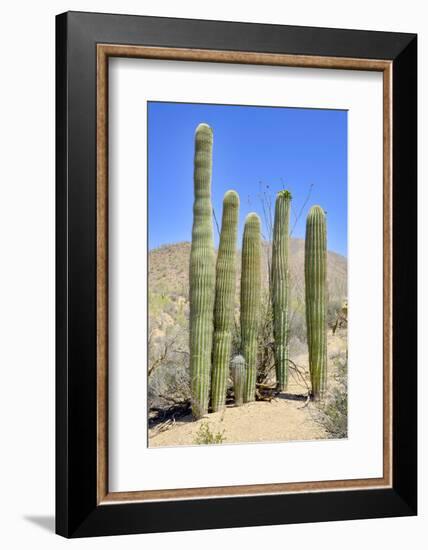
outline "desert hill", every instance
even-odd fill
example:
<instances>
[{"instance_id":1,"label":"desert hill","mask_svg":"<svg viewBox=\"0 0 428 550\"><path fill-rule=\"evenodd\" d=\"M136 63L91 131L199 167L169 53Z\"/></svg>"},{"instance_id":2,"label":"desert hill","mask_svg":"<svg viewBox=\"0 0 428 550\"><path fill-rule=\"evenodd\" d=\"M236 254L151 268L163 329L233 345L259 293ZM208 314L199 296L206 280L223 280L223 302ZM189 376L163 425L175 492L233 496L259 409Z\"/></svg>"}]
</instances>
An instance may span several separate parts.
<instances>
[{"instance_id":1,"label":"desert hill","mask_svg":"<svg viewBox=\"0 0 428 550\"><path fill-rule=\"evenodd\" d=\"M164 245L149 252L149 288L150 292L176 297L180 296L187 301L188 297L190 242L183 242L175 244ZM329 250L328 255L328 279L329 301L341 301L347 297L347 258ZM290 276L292 289L298 298L303 298L304 288L304 240L290 238ZM263 257L264 279L266 285L268 278L268 262L270 254L270 244L265 242L263 246L264 252ZM240 270L240 252L237 254L237 298L239 290Z\"/></svg>"}]
</instances>

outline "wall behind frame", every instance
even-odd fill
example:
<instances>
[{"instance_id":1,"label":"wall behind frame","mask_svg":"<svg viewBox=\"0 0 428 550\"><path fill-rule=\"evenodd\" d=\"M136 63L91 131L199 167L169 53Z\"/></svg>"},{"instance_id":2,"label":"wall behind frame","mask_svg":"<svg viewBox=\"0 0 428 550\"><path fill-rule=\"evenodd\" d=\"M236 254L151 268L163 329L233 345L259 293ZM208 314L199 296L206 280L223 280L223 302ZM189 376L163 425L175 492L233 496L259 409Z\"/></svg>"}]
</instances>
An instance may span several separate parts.
<instances>
[{"instance_id":1,"label":"wall behind frame","mask_svg":"<svg viewBox=\"0 0 428 550\"><path fill-rule=\"evenodd\" d=\"M422 540L427 528L427 479L424 471L420 471L420 517L414 518L252 528L205 532L85 539L71 543L54 535L54 246L54 44L55 14L68 10L79 10L300 25L410 32L419 32L419 87L423 86L426 80L428 21L424 16L423 3L413 0L404 3L364 0L353 3L330 0L326 4L311 0L283 3L272 0L256 3L241 0L204 3L193 0L173 1L92 0L87 2L57 0L57 1L6 3L2 12L0 37L3 48L0 112L0 145L3 153L0 165L0 305L0 361L2 377L0 384L0 415L2 422L0 485L1 489L0 514L2 520L1 543L5 548L38 547L48 550L74 544L81 548L134 548L154 544L159 550L203 545L205 549L237 546L258 549L277 543L300 549L316 544L318 548L358 550L365 544L397 550ZM426 180L422 154L427 120L426 108L420 104L419 182ZM426 195L420 187L420 251L424 250L425 231L422 214L428 207ZM420 289L420 364L424 364L423 319L425 293ZM420 436L428 408L420 398ZM419 386L420 396L427 390L427 377L420 371ZM420 464L424 462L426 442L420 438ZM420 281L424 280L424 257L420 255Z\"/></svg>"}]
</instances>

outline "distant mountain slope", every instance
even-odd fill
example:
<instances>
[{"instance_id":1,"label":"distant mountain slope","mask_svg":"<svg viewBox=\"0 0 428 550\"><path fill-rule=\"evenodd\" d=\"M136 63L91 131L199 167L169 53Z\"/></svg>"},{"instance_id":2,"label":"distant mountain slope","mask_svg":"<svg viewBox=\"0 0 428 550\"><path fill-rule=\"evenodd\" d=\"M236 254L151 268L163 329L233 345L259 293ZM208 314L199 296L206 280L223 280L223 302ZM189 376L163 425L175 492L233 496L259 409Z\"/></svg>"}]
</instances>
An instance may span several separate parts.
<instances>
[{"instance_id":1,"label":"distant mountain slope","mask_svg":"<svg viewBox=\"0 0 428 550\"><path fill-rule=\"evenodd\" d=\"M150 293L163 294L172 297L182 297L186 302L188 298L190 242L180 242L175 244L165 245L149 251L149 289ZM328 276L327 274L330 301L343 301L347 296L347 259L339 254L328 251ZM304 240L291 238L290 243L290 273L292 290L298 299L303 298L304 290ZM265 243L263 257L264 279L266 285L268 278L268 262L270 254L270 244ZM240 252L238 252L237 265L237 300L239 296L240 262Z\"/></svg>"}]
</instances>

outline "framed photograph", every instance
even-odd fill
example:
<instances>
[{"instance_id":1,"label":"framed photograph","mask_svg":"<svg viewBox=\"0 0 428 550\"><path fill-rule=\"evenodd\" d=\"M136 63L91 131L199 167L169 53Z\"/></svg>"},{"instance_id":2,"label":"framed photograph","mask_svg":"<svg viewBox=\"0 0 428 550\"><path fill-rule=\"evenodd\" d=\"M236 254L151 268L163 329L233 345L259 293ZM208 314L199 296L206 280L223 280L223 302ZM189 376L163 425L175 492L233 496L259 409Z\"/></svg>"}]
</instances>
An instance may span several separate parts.
<instances>
[{"instance_id":1,"label":"framed photograph","mask_svg":"<svg viewBox=\"0 0 428 550\"><path fill-rule=\"evenodd\" d=\"M416 260L416 142L417 36L410 34L70 12L56 16L57 217L56 528L59 535L75 537L414 515L417 511Z\"/></svg>"}]
</instances>

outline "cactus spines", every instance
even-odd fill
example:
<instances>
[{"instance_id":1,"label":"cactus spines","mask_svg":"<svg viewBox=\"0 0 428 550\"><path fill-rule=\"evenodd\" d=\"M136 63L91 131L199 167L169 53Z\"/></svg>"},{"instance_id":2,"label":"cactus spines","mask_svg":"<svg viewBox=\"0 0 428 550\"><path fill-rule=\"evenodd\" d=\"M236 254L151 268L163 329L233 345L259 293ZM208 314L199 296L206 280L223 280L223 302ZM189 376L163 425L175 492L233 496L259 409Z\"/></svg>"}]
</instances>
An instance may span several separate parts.
<instances>
[{"instance_id":1,"label":"cactus spines","mask_svg":"<svg viewBox=\"0 0 428 550\"><path fill-rule=\"evenodd\" d=\"M247 365L244 395L244 402L250 402L255 400L258 335L260 317L261 297L261 225L259 216L251 212L246 218L244 230L242 252L241 287L241 338L242 352Z\"/></svg>"},{"instance_id":2,"label":"cactus spines","mask_svg":"<svg viewBox=\"0 0 428 550\"><path fill-rule=\"evenodd\" d=\"M237 355L232 359L231 364L231 368L234 391L235 405L240 407L243 403L246 371L246 365L244 357L241 355Z\"/></svg>"},{"instance_id":3,"label":"cactus spines","mask_svg":"<svg viewBox=\"0 0 428 550\"><path fill-rule=\"evenodd\" d=\"M326 387L327 367L326 305L327 244L326 219L324 210L319 206L313 206L308 215L306 225L305 250L305 284L307 336L309 355L309 363L312 391L312 398L316 400L322 397Z\"/></svg>"},{"instance_id":4,"label":"cactus spines","mask_svg":"<svg viewBox=\"0 0 428 550\"><path fill-rule=\"evenodd\" d=\"M288 379L289 317L289 228L291 193L286 190L282 190L277 195L275 206L272 253L272 268L271 266L273 324L276 378L278 391L286 391Z\"/></svg>"},{"instance_id":5,"label":"cactus spines","mask_svg":"<svg viewBox=\"0 0 428 550\"><path fill-rule=\"evenodd\" d=\"M208 412L212 347L215 282L215 262L211 197L212 149L213 141L213 131L207 124L199 124L195 133L194 176L194 192L193 221L189 279L190 283L190 364L192 413L195 418L199 418Z\"/></svg>"},{"instance_id":6,"label":"cactus spines","mask_svg":"<svg viewBox=\"0 0 428 550\"><path fill-rule=\"evenodd\" d=\"M236 280L236 250L239 204L239 196L235 191L231 190L224 195L221 232L216 267L216 284L214 314L213 366L211 380L211 405L214 412L221 410L225 407L230 357L231 353L233 321L235 302Z\"/></svg>"}]
</instances>

